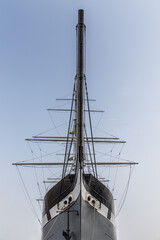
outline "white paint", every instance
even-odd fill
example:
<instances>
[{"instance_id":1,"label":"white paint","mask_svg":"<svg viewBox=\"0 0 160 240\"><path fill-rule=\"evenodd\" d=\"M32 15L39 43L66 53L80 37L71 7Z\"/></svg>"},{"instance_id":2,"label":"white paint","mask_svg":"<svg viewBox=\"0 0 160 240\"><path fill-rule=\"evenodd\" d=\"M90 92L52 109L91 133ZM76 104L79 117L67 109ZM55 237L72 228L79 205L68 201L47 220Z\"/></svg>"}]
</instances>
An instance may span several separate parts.
<instances>
[{"instance_id":1,"label":"white paint","mask_svg":"<svg viewBox=\"0 0 160 240\"><path fill-rule=\"evenodd\" d=\"M111 213L111 218L110 220L107 218L108 214L108 209L105 205L101 203L95 198L86 190L84 185L82 181L82 196L85 201L90 205L96 209L97 211L98 212L110 221L115 226L115 217L113 213ZM92 197L91 198L90 202L89 200L88 202L88 196ZM92 200L96 201L95 202L93 205Z\"/></svg>"},{"instance_id":2,"label":"white paint","mask_svg":"<svg viewBox=\"0 0 160 240\"><path fill-rule=\"evenodd\" d=\"M79 195L80 191L80 173L78 173L78 176L76 185L73 191L69 193L66 197L59 202L59 204L57 204L53 207L50 210L51 219L57 216L58 215L68 207L68 204L64 204L64 203L66 199L67 203L70 196L72 197L71 205L76 201ZM44 227L44 226L48 221L46 213L42 218L42 227Z\"/></svg>"},{"instance_id":3,"label":"white paint","mask_svg":"<svg viewBox=\"0 0 160 240\"><path fill-rule=\"evenodd\" d=\"M108 215L108 208L94 197L86 190L82 180L81 184L82 194L82 198L91 206L96 209L98 213L99 213L109 220L115 227L115 217L113 213L111 213L111 217L110 221L107 217ZM73 191L66 196L66 197L53 207L50 210L51 219L55 217L65 210L68 206L68 199L71 195L72 198L71 205L76 201L79 195L80 191L80 173L79 171L76 185ZM42 218L42 227L48 222L47 215L45 214ZM67 204L64 203L66 199L67 203ZM92 199L88 200L88 198L89 197ZM94 200L94 204L93 202Z\"/></svg>"}]
</instances>

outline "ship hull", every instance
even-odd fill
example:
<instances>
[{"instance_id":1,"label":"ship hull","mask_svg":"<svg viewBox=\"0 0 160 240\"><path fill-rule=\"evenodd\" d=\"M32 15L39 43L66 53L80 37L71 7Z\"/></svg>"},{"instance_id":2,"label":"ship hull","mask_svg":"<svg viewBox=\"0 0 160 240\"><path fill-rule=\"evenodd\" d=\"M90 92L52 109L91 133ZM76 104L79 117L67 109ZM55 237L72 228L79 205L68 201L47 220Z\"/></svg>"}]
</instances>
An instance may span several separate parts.
<instances>
[{"instance_id":1,"label":"ship hull","mask_svg":"<svg viewBox=\"0 0 160 240\"><path fill-rule=\"evenodd\" d=\"M65 234L69 234L69 238L73 240L98 240L96 239L105 240L116 240L116 234L115 225L113 219L113 213L112 217L108 215L109 209L105 205L101 203L93 196L92 192L85 188L85 185L82 185L79 189L79 194L76 200L71 203L65 210L61 210L57 211L57 215L49 220L43 227L42 232L42 240L59 240L70 239L65 237ZM74 195L74 190L68 195L69 196ZM78 179L76 185L76 186L80 186Z\"/></svg>"},{"instance_id":2,"label":"ship hull","mask_svg":"<svg viewBox=\"0 0 160 240\"><path fill-rule=\"evenodd\" d=\"M98 240L96 239L103 240L116 240L116 235L115 226L108 219L97 212L95 208L91 207L87 202L83 200L83 198L79 196L77 200L70 208L69 218L70 234L72 240ZM67 210L66 210L54 218L49 221L43 228L43 231L42 240L64 240L63 231L66 231L67 227L67 222L68 214ZM80 207L81 204L81 209Z\"/></svg>"}]
</instances>

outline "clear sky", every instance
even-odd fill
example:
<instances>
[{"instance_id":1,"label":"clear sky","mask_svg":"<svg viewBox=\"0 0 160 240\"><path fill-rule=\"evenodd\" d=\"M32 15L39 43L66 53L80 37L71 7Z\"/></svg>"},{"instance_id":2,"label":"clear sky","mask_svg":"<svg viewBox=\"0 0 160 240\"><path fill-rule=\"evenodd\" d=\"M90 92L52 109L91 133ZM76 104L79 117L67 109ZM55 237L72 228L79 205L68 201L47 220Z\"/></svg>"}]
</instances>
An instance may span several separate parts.
<instances>
[{"instance_id":1,"label":"clear sky","mask_svg":"<svg viewBox=\"0 0 160 240\"><path fill-rule=\"evenodd\" d=\"M57 0L13 0L0 0L0 108L1 112L0 127L1 131L0 140L1 152L0 189L1 195L0 199L1 213L0 222L1 230L0 239L5 240L13 239L20 240L40 240L40 226L27 203L19 179L16 168L12 166L12 162L21 161L30 158L29 149L24 139L52 127L48 114L45 110L55 105L55 98L65 96L72 93L73 80L75 75L76 43L75 26L77 22L77 10L82 7L85 11L85 22L87 26L87 69L86 73L90 97L97 99L97 106L105 110L101 128L128 141L122 153L124 158L139 162L139 166L135 168L125 204L117 220L117 228L118 240L160 240L160 146L160 60L160 0L100 0L96 1L86 0ZM30 190L33 195L31 171L27 169L24 173L30 181Z\"/></svg>"}]
</instances>

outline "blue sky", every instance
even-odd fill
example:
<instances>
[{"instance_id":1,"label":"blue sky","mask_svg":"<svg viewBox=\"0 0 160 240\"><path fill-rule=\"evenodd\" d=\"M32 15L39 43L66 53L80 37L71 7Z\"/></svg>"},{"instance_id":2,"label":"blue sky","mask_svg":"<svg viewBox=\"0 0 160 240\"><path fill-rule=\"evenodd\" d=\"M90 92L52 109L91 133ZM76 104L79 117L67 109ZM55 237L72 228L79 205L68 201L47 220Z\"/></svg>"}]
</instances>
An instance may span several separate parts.
<instances>
[{"instance_id":1,"label":"blue sky","mask_svg":"<svg viewBox=\"0 0 160 240\"><path fill-rule=\"evenodd\" d=\"M123 157L140 163L134 170L127 199L123 208L117 219L117 231L119 240L142 240L160 240L160 209L159 205L160 199L160 172L159 149L160 113L159 109L160 101L160 83L159 79L160 73L160 25L160 2L155 0L114 1L98 0L100 1L46 0L18 1L0 0L0 84L1 134L0 140L1 148L1 172L0 176L1 182L1 196L0 200L1 210L0 224L1 228L1 239L6 240L11 239L36 240L40 239L40 227L28 205L21 187L16 169L10 163L30 158L30 152L24 139L31 136L44 131L52 127L52 123L46 111L48 107L55 106L55 98L66 96L72 93L72 89L76 66L76 41L75 26L77 22L77 10L82 7L85 11L85 22L87 27L86 62L87 71L86 71L89 93L90 97L97 100L97 106L105 110L100 128L128 141L123 150ZM27 169L23 173L30 181L29 185L31 193L34 197L34 188L32 188L32 173Z\"/></svg>"}]
</instances>

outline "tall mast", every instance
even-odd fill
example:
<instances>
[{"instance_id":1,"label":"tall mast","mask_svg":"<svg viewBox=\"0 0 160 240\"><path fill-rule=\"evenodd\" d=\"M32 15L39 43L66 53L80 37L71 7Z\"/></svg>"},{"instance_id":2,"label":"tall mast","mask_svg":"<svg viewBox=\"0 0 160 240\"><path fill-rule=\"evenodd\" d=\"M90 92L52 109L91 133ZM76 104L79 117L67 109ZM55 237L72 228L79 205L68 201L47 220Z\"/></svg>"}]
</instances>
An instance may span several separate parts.
<instances>
[{"instance_id":1,"label":"tall mast","mask_svg":"<svg viewBox=\"0 0 160 240\"><path fill-rule=\"evenodd\" d=\"M77 112L76 121L76 145L78 156L77 155L81 168L83 167L83 156L84 136L84 90L85 70L85 32L86 28L84 22L84 10L80 9L78 12L78 23L76 27L77 41L77 63L76 76L77 84L76 88L77 94L76 103L77 101L76 108L76 114Z\"/></svg>"}]
</instances>

